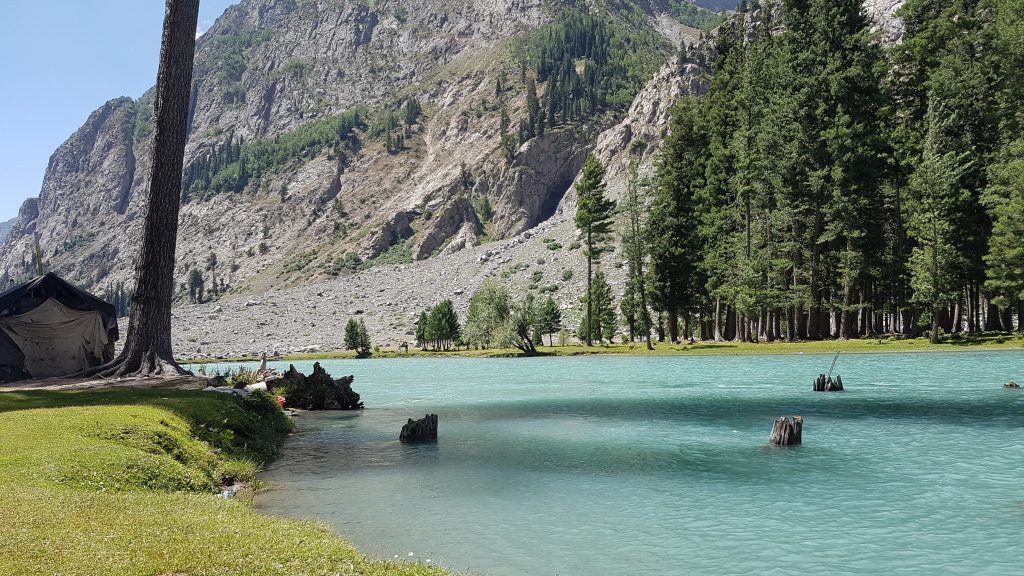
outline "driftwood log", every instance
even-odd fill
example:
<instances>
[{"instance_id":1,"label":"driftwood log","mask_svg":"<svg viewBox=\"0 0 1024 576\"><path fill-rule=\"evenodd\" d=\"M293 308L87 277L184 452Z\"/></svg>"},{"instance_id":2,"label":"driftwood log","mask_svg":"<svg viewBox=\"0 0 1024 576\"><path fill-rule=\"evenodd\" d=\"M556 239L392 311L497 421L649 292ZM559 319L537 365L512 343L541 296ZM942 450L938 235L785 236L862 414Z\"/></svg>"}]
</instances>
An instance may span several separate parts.
<instances>
[{"instance_id":1,"label":"driftwood log","mask_svg":"<svg viewBox=\"0 0 1024 576\"><path fill-rule=\"evenodd\" d=\"M333 379L319 363L315 363L312 374L305 376L291 365L288 371L279 379L267 384L271 386L284 388L287 401L289 406L306 410L359 410L364 408L359 395L350 388L355 377L349 376Z\"/></svg>"},{"instance_id":2,"label":"driftwood log","mask_svg":"<svg viewBox=\"0 0 1024 576\"><path fill-rule=\"evenodd\" d=\"M825 375L826 374L822 374L814 381L813 388L814 392L828 392L843 391L844 389L841 376L837 375L835 379Z\"/></svg>"},{"instance_id":3,"label":"driftwood log","mask_svg":"<svg viewBox=\"0 0 1024 576\"><path fill-rule=\"evenodd\" d=\"M406 443L437 441L438 416L435 414L428 414L423 419L417 420L409 419L407 424L404 425L400 434L400 441Z\"/></svg>"},{"instance_id":4,"label":"driftwood log","mask_svg":"<svg viewBox=\"0 0 1024 576\"><path fill-rule=\"evenodd\" d=\"M769 443L774 446L783 446L800 445L802 442L802 434L803 420L801 416L794 416L791 421L787 416L782 416L775 421L773 427L769 440Z\"/></svg>"}]
</instances>

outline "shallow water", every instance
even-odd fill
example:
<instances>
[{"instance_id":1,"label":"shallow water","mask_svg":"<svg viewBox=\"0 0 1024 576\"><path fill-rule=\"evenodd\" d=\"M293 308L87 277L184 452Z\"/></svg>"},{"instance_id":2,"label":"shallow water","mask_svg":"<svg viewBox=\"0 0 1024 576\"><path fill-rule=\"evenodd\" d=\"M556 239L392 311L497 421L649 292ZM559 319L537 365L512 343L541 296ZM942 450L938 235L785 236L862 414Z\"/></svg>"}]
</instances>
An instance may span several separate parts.
<instances>
[{"instance_id":1,"label":"shallow water","mask_svg":"<svg viewBox=\"0 0 1024 576\"><path fill-rule=\"evenodd\" d=\"M838 367L848 391L832 394L810 392L812 378L829 367L831 356L717 357L590 357L522 359L426 359L323 362L332 375L356 374L355 387L369 407L361 413L305 414L282 458L263 474L273 487L257 499L264 513L328 521L366 554L432 563L477 574L608 575L643 574L1024 574L1024 482L1024 394L1000 388L1008 379L1024 380L1024 352L840 356ZM439 413L440 436L438 444L411 448L396 441L402 422L429 412ZM785 413L805 416L804 446L785 450L766 446L772 420Z\"/></svg>"}]
</instances>

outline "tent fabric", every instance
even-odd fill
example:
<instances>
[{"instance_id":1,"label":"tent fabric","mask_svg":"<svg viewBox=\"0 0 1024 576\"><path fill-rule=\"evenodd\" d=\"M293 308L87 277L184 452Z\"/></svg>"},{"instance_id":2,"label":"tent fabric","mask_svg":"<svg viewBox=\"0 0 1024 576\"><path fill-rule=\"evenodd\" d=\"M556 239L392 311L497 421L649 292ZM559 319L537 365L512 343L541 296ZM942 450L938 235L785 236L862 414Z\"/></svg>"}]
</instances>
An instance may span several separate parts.
<instances>
[{"instance_id":1,"label":"tent fabric","mask_svg":"<svg viewBox=\"0 0 1024 576\"><path fill-rule=\"evenodd\" d=\"M71 308L52 298L47 298L43 303L26 313L14 316L0 317L0 330L24 353L24 370L31 378L40 378L69 375L100 363L104 356L104 352L109 340L102 312L95 310L82 311Z\"/></svg>"},{"instance_id":2,"label":"tent fabric","mask_svg":"<svg viewBox=\"0 0 1024 576\"><path fill-rule=\"evenodd\" d=\"M52 297L68 308L79 311L100 311L105 328L114 331L113 339L117 340L117 313L113 305L74 286L54 273L48 273L33 280L10 289L0 295L0 317L24 314Z\"/></svg>"},{"instance_id":3,"label":"tent fabric","mask_svg":"<svg viewBox=\"0 0 1024 576\"><path fill-rule=\"evenodd\" d=\"M3 330L0 330L0 382L8 382L26 379L28 377L24 370L25 355L21 350L6 334Z\"/></svg>"}]
</instances>

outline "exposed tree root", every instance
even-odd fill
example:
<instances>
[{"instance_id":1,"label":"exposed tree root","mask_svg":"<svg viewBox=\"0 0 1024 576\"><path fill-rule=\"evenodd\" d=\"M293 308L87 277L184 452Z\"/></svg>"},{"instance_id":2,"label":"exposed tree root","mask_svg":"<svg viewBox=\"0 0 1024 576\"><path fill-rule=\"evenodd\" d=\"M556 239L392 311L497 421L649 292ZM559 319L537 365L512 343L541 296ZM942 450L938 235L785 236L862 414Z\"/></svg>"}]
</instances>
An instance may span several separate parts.
<instances>
[{"instance_id":1,"label":"exposed tree root","mask_svg":"<svg viewBox=\"0 0 1024 576\"><path fill-rule=\"evenodd\" d=\"M131 358L126 353L122 353L118 358L104 365L79 373L78 376L87 377L95 377L105 379L129 379L158 377L169 378L181 376L193 376L191 372L184 369L171 358L164 358L151 350Z\"/></svg>"}]
</instances>

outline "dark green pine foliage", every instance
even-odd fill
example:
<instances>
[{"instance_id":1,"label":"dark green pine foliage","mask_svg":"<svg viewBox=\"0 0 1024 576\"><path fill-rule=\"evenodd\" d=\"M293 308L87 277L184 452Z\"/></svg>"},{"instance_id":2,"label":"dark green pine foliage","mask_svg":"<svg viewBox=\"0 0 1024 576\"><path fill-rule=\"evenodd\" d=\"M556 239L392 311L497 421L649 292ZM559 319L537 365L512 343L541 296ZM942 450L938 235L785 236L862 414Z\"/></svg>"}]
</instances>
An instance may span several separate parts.
<instances>
[{"instance_id":1,"label":"dark green pine foliage","mask_svg":"<svg viewBox=\"0 0 1024 576\"><path fill-rule=\"evenodd\" d=\"M418 346L424 351L426 351L428 346L428 335L429 311L423 311L420 315L415 328L415 336Z\"/></svg>"},{"instance_id":2,"label":"dark green pine foliage","mask_svg":"<svg viewBox=\"0 0 1024 576\"><path fill-rule=\"evenodd\" d=\"M969 330L996 329L1000 327L998 312L985 304L988 295L984 293L986 274L984 257L992 230L992 215L984 206L984 197L992 164L997 161L1000 146L1014 130L1003 123L1001 97L1005 96L1013 70L1004 54L1017 40L1005 41L1001 33L1011 31L997 25L997 18L1012 19L1020 4L1005 0L965 0L957 2L939 2L932 0L909 0L899 13L906 23L905 40L893 50L893 96L899 112L894 137L902 178L908 181L922 168L923 144L930 140L935 147L934 154L949 155L962 159L963 164L958 171L958 188L967 192L949 214L949 225L957 232L951 240L960 268L954 278L965 290L966 323ZM929 123L926 117L930 109L944 119L941 132L928 138ZM960 321L955 310L942 310L942 323L947 329L960 330Z\"/></svg>"},{"instance_id":3,"label":"dark green pine foliage","mask_svg":"<svg viewBox=\"0 0 1024 576\"><path fill-rule=\"evenodd\" d=\"M448 298L438 304L421 313L415 332L417 340L425 351L428 347L435 351L449 350L461 340L462 330L453 302Z\"/></svg>"},{"instance_id":4,"label":"dark green pine foliage","mask_svg":"<svg viewBox=\"0 0 1024 576\"><path fill-rule=\"evenodd\" d=\"M871 257L880 251L872 243L883 235L875 206L881 205L880 184L885 172L886 143L882 130L883 97L880 86L884 63L880 48L869 31L870 24L858 0L786 0L783 11L787 45L792 68L799 124L802 128L797 155L804 164L798 177L804 195L793 208L808 226L804 245L810 247L808 336L813 339L828 335L829 323L824 313L826 295L831 295L837 337L856 337L855 321L870 280Z\"/></svg>"},{"instance_id":5,"label":"dark green pine foliage","mask_svg":"<svg viewBox=\"0 0 1024 576\"><path fill-rule=\"evenodd\" d=\"M549 345L553 346L552 334L560 331L562 327L563 316L560 305L549 295L540 307L539 314L539 334L549 334Z\"/></svg>"},{"instance_id":6,"label":"dark green pine foliage","mask_svg":"<svg viewBox=\"0 0 1024 576\"><path fill-rule=\"evenodd\" d=\"M554 127L587 121L607 111L619 112L628 108L636 94L649 79L662 57L671 49L660 35L641 24L632 9L624 7L616 17L581 4L565 9L558 21L527 36L522 44L520 58L534 69L532 80L527 79L528 117L524 127L526 133L540 135ZM534 105L529 94L531 83L544 83L544 94Z\"/></svg>"},{"instance_id":7,"label":"dark green pine foliage","mask_svg":"<svg viewBox=\"0 0 1024 576\"><path fill-rule=\"evenodd\" d=\"M580 300L592 313L591 319L585 318L581 321L578 333L580 339L588 342L588 346L594 341L612 343L617 325L617 319L614 298L611 287L603 271L599 269L593 276L592 287L588 295L584 295Z\"/></svg>"},{"instance_id":8,"label":"dark green pine foliage","mask_svg":"<svg viewBox=\"0 0 1024 576\"><path fill-rule=\"evenodd\" d=\"M1024 42L1024 0L1005 0L999 3L994 25L995 34L994 49L999 70L996 96L1000 123L1000 139L988 170L988 184L983 200L994 223L985 260L987 277L985 286L995 304L1009 309L1016 308L1018 330L1024 331L1024 104Z\"/></svg>"},{"instance_id":9,"label":"dark green pine foliage","mask_svg":"<svg viewBox=\"0 0 1024 576\"><path fill-rule=\"evenodd\" d=\"M299 158L310 157L330 148L338 155L340 165L344 166L348 158L360 150L361 142L357 131L366 128L364 112L358 109L338 116L314 121L290 132L268 139L246 142L229 137L225 143L213 146L209 151L200 154L184 171L182 183L182 198L185 203L194 198L204 198L217 193L242 191L252 179L274 171Z\"/></svg>"},{"instance_id":10,"label":"dark green pine foliage","mask_svg":"<svg viewBox=\"0 0 1024 576\"><path fill-rule=\"evenodd\" d=\"M575 215L575 226L583 234L584 253L587 259L587 291L586 296L587 312L585 322L587 326L594 326L595 318L593 308L592 288L594 263L599 262L601 255L611 248L608 241L612 231L612 222L616 203L606 197L605 169L595 155L589 154L585 160L580 177L576 184L577 200L577 209ZM595 332L589 329L584 332L588 346L592 345L591 335Z\"/></svg>"},{"instance_id":11,"label":"dark green pine foliage","mask_svg":"<svg viewBox=\"0 0 1024 576\"><path fill-rule=\"evenodd\" d=\"M627 263L627 279L625 292L619 305L626 323L629 328L630 342L639 337L645 342L648 350L654 349L649 338L652 323L648 301L648 277L650 247L646 232L650 204L646 187L640 182L638 166L638 162L634 160L630 166L626 193L623 199L623 210L626 222L622 237L622 251Z\"/></svg>"},{"instance_id":12,"label":"dark green pine foliage","mask_svg":"<svg viewBox=\"0 0 1024 576\"><path fill-rule=\"evenodd\" d=\"M645 236L649 239L651 290L654 297L653 305L656 310L667 312L670 318L669 326L672 340L677 340L678 315L682 311L688 311L704 289L705 280L700 270L702 250L697 232L699 221L694 198L703 190L709 143L707 129L703 119L703 101L695 96L680 99L674 108L667 137L658 162L655 189Z\"/></svg>"},{"instance_id":13,"label":"dark green pine foliage","mask_svg":"<svg viewBox=\"0 0 1024 576\"><path fill-rule=\"evenodd\" d=\"M371 341L365 323L362 319L356 320L350 318L347 322L345 327L344 340L345 346L347 350L355 351L358 358L368 358L372 355L371 348Z\"/></svg>"}]
</instances>

